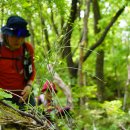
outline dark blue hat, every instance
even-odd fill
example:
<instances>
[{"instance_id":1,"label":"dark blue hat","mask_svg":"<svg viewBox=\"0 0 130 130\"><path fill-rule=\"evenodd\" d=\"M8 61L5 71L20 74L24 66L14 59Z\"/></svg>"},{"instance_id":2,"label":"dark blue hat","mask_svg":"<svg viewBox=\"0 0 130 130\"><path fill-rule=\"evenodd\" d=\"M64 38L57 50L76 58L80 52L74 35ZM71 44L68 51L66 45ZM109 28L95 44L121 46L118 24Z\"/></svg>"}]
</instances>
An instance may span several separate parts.
<instances>
[{"instance_id":1,"label":"dark blue hat","mask_svg":"<svg viewBox=\"0 0 130 130\"><path fill-rule=\"evenodd\" d=\"M22 37L26 37L30 36L30 34L28 30L27 29L27 24L28 24L22 17L18 16L10 16L7 21L6 25L1 28L2 34L6 34L12 36Z\"/></svg>"}]
</instances>

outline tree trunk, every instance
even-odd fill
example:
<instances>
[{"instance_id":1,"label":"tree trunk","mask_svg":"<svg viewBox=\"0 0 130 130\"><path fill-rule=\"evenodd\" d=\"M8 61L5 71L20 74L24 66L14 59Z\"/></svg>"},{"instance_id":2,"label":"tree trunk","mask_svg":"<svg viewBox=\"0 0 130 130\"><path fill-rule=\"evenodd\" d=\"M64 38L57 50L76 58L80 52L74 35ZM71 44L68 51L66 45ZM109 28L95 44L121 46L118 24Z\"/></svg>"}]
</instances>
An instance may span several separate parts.
<instances>
[{"instance_id":1,"label":"tree trunk","mask_svg":"<svg viewBox=\"0 0 130 130\"><path fill-rule=\"evenodd\" d=\"M72 56L70 41L73 29L73 25L76 19L77 9L77 4L78 0L72 0L70 14L67 24L67 26L63 29L66 31L63 31L64 38L62 40L62 47L64 44L63 54L62 54L64 59L65 58L66 58L67 64L69 70L70 76L75 77L77 77L77 70L75 69L75 65L73 61Z\"/></svg>"},{"instance_id":2,"label":"tree trunk","mask_svg":"<svg viewBox=\"0 0 130 130\"><path fill-rule=\"evenodd\" d=\"M98 93L97 97L98 95L98 100L101 101L103 101L104 97L104 70L103 72L104 64L104 52L105 51L101 50L97 52L96 65L96 80L98 89Z\"/></svg>"},{"instance_id":3,"label":"tree trunk","mask_svg":"<svg viewBox=\"0 0 130 130\"><path fill-rule=\"evenodd\" d=\"M84 12L85 12L83 24L83 35L81 41L79 45L79 58L78 73L78 84L80 88L86 85L84 83L85 76L83 70L83 63L84 51L85 49L83 48L86 48L88 43L88 21L90 9L90 6L91 0L87 0L85 1L86 9ZM79 101L79 104L81 108L82 109L85 104L87 97L81 97ZM86 130L86 126L85 128L83 125L82 130Z\"/></svg>"},{"instance_id":4,"label":"tree trunk","mask_svg":"<svg viewBox=\"0 0 130 130\"><path fill-rule=\"evenodd\" d=\"M104 90L104 83L103 78L104 80L104 74L103 70L104 66L104 50L100 49L101 50L98 50L96 58L96 79L98 90L98 94L97 94L99 102L100 100L101 102L104 98L104 94L103 96ZM101 17L100 14L100 9L98 3L98 1L97 0L93 0L93 4L94 20L94 29L95 35L99 33L100 32L100 28L98 27L98 23Z\"/></svg>"},{"instance_id":5,"label":"tree trunk","mask_svg":"<svg viewBox=\"0 0 130 130\"><path fill-rule=\"evenodd\" d=\"M130 82L130 64L128 63L128 72L127 70L128 74L127 83L126 84L124 94L123 106L123 110L126 110L128 97L129 96L129 92ZM129 62L129 59L127 57L128 62Z\"/></svg>"},{"instance_id":6,"label":"tree trunk","mask_svg":"<svg viewBox=\"0 0 130 130\"><path fill-rule=\"evenodd\" d=\"M83 28L84 26L83 30L83 34L82 39L79 45L80 49L79 47L79 59L78 74L78 83L79 87L82 87L86 84L84 84L84 79L83 64L84 50L85 47L87 47L88 41L88 22L90 7L90 0L86 0L86 4L85 2L86 8L84 18ZM80 104L81 106L84 105L85 101L85 97L80 99Z\"/></svg>"}]
</instances>

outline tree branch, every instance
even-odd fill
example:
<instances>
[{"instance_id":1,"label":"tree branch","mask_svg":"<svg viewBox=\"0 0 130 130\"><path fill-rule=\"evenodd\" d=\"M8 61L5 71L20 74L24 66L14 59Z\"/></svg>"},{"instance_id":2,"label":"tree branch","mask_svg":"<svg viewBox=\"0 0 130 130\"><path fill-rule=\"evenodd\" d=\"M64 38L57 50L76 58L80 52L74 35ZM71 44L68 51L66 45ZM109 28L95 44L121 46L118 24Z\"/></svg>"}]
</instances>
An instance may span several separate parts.
<instances>
[{"instance_id":1,"label":"tree branch","mask_svg":"<svg viewBox=\"0 0 130 130\"><path fill-rule=\"evenodd\" d=\"M58 73L56 72L54 72L53 66L50 64L48 64L47 67L48 71L53 75L54 82L57 84L59 84L57 85L61 88L67 99L67 107L68 105L71 109L73 107L72 98L71 90L70 89L64 82L60 77Z\"/></svg>"},{"instance_id":2,"label":"tree branch","mask_svg":"<svg viewBox=\"0 0 130 130\"><path fill-rule=\"evenodd\" d=\"M113 25L116 21L120 15L121 15L125 8L125 6L122 7L122 8L118 10L116 14L112 19L108 25L105 29L102 35L98 41L92 46L91 45L90 50L89 48L84 57L84 61L87 59L94 49L95 49L100 45L102 44L108 32Z\"/></svg>"}]
</instances>

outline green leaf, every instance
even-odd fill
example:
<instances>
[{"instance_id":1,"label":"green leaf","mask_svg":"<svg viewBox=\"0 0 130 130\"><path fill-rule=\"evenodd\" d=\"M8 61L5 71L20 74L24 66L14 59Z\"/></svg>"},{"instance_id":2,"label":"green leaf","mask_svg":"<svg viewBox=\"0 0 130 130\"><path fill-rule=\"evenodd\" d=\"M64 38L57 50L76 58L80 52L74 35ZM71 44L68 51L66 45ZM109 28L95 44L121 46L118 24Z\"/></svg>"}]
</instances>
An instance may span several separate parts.
<instances>
[{"instance_id":1,"label":"green leaf","mask_svg":"<svg viewBox=\"0 0 130 130\"><path fill-rule=\"evenodd\" d=\"M0 88L0 100L6 98L12 98L12 95L4 91L4 89Z\"/></svg>"}]
</instances>

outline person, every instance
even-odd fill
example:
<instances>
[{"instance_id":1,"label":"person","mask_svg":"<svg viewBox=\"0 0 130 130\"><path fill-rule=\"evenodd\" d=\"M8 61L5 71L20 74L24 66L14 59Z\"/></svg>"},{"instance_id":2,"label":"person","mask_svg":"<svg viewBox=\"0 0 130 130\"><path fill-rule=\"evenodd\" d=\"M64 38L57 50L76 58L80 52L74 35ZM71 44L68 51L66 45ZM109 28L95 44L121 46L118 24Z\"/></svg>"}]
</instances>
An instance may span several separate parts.
<instances>
[{"instance_id":1,"label":"person","mask_svg":"<svg viewBox=\"0 0 130 130\"><path fill-rule=\"evenodd\" d=\"M53 94L56 94L57 93L57 89L55 84L53 82L47 81L43 84L43 86L41 92L42 93L38 96L37 101L38 105L39 105L43 104L46 109L47 107L47 109L51 106L53 105Z\"/></svg>"},{"instance_id":2,"label":"person","mask_svg":"<svg viewBox=\"0 0 130 130\"><path fill-rule=\"evenodd\" d=\"M57 105L55 100L54 95L55 97L58 91L56 86L54 82L50 81L47 80L43 85L41 92L41 94L36 98L38 106L39 105L43 105L45 109L45 114L47 114L47 119L51 121L51 117L49 116L51 113L51 112L55 111L56 116L61 117L65 116L69 112L70 108L69 106L64 107Z\"/></svg>"},{"instance_id":3,"label":"person","mask_svg":"<svg viewBox=\"0 0 130 130\"><path fill-rule=\"evenodd\" d=\"M31 94L30 94L32 90L32 84L34 80L36 71L35 72L34 57L34 51L33 47L30 43L26 42L25 38L30 36L29 30L27 28L27 21L23 18L19 16L15 15L11 16L7 19L6 25L1 28L2 38L3 39L1 43L0 41L0 88L1 88L12 94L12 98L10 99L5 99L7 100L11 100L12 102L17 104L18 106L22 107L28 102L33 106L35 105L35 101Z\"/></svg>"}]
</instances>

